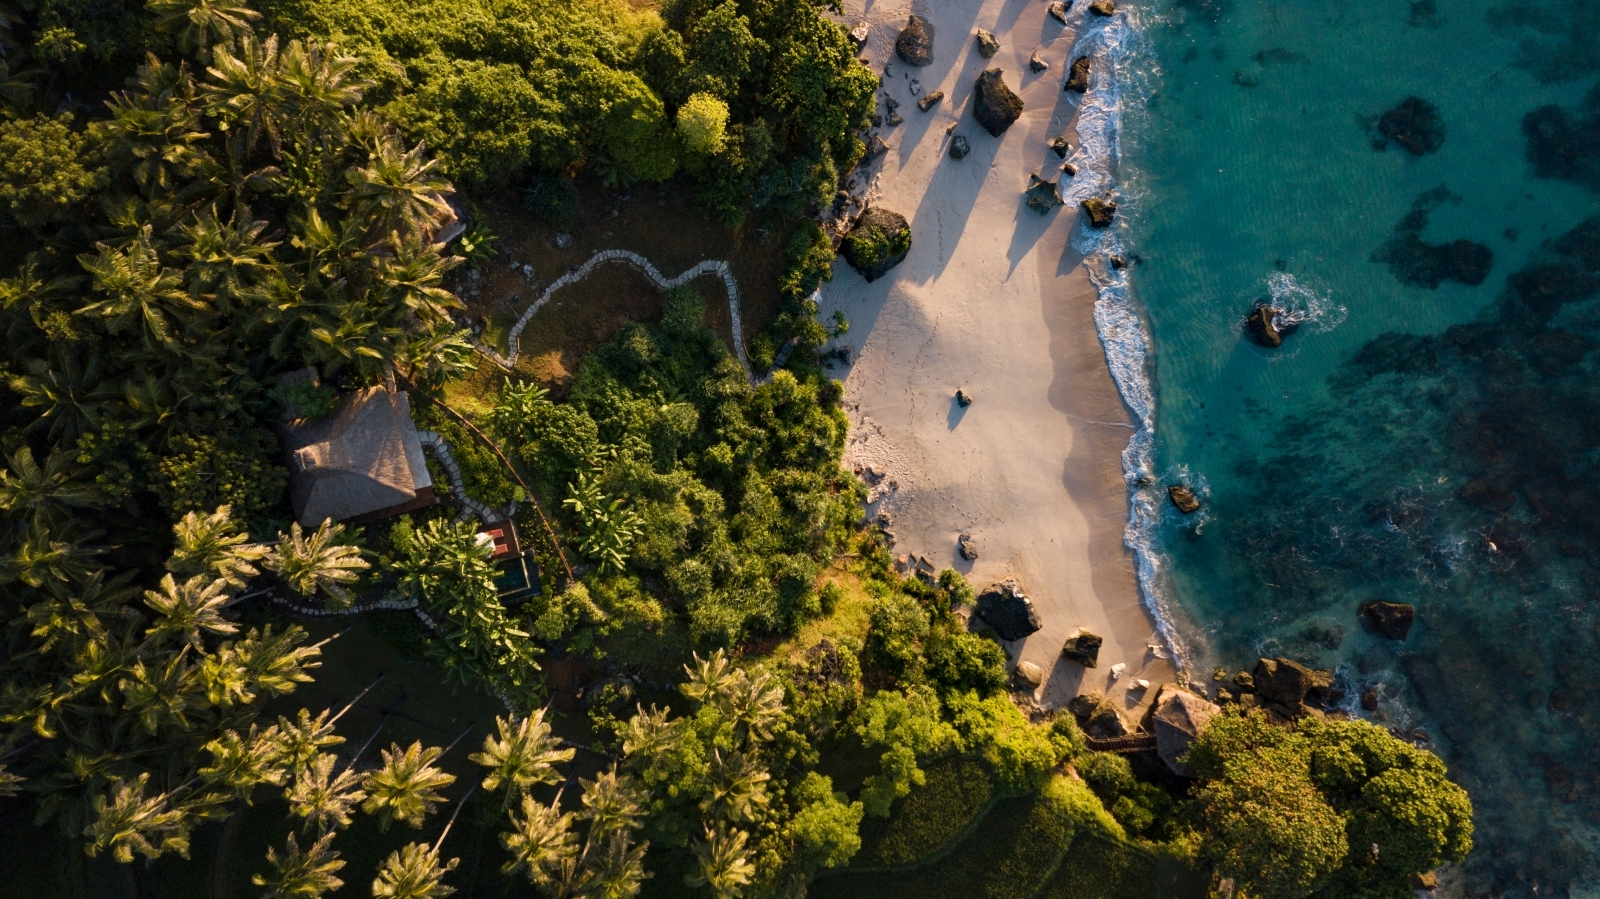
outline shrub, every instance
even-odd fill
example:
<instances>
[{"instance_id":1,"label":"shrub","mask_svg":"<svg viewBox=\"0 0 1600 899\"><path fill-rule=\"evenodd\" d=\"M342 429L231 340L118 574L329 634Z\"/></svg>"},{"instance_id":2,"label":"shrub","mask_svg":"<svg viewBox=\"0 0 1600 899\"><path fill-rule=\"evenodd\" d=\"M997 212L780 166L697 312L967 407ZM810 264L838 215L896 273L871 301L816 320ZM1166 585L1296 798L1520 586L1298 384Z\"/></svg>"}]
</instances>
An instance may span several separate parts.
<instances>
[{"instance_id":1,"label":"shrub","mask_svg":"<svg viewBox=\"0 0 1600 899\"><path fill-rule=\"evenodd\" d=\"M85 200L109 181L106 169L96 166L100 155L86 135L71 130L72 118L69 112L54 118L41 115L34 118L0 122L0 215L10 216L21 227L35 228L65 220Z\"/></svg>"},{"instance_id":2,"label":"shrub","mask_svg":"<svg viewBox=\"0 0 1600 899\"><path fill-rule=\"evenodd\" d=\"M728 107L726 103L712 94L696 93L677 112L676 128L681 142L690 153L701 156L709 156L720 152L725 145L728 114Z\"/></svg>"},{"instance_id":3,"label":"shrub","mask_svg":"<svg viewBox=\"0 0 1600 899\"><path fill-rule=\"evenodd\" d=\"M570 225L577 212L580 197L573 178L546 172L536 172L522 191L522 200L524 208L537 219L557 227Z\"/></svg>"},{"instance_id":4,"label":"shrub","mask_svg":"<svg viewBox=\"0 0 1600 899\"><path fill-rule=\"evenodd\" d=\"M870 268L909 250L911 237L908 229L898 230L891 234L878 226L874 225L861 231L853 232L844 239L842 249L858 268Z\"/></svg>"},{"instance_id":5,"label":"shrub","mask_svg":"<svg viewBox=\"0 0 1600 899\"><path fill-rule=\"evenodd\" d=\"M894 808L867 862L877 865L903 865L936 853L985 812L994 794L994 780L985 764L974 758L942 760L929 765L922 785L914 788Z\"/></svg>"}]
</instances>

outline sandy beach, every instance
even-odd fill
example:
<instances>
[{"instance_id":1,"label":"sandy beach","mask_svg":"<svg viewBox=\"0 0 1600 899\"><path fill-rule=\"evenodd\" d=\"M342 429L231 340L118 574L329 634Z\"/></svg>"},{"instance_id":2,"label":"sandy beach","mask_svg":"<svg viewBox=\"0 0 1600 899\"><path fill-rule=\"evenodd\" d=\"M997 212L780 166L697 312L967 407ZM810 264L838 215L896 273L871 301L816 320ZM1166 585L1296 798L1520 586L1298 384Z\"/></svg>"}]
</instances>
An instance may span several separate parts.
<instances>
[{"instance_id":1,"label":"sandy beach","mask_svg":"<svg viewBox=\"0 0 1600 899\"><path fill-rule=\"evenodd\" d=\"M1061 176L1049 140L1066 131L1079 144L1073 127L1080 94L1061 91L1086 1L1080 0L1062 27L1039 0L989 0L954 3L847 1L846 20L872 25L864 56L882 77L882 93L898 101L903 124L878 129L890 151L856 176L868 203L901 213L910 221L913 241L909 257L886 276L870 284L841 261L822 293L823 316L841 309L849 320L853 366L840 370L852 429L844 464L881 473L869 514L888 513L897 553L924 557L937 569L955 567L979 589L1008 576L1017 577L1043 619L1043 629L1009 647L1013 662L1032 661L1047 675L1037 701L1058 708L1079 692L1106 690L1112 667L1125 662L1126 672L1107 691L1131 716L1174 671L1159 651L1155 624L1141 604L1132 553L1122 543L1129 506L1120 457L1135 423L1116 390L1093 322L1095 292L1083 256L1072 247L1071 235L1087 223L1074 202L1041 216L1023 203L1030 173ZM1021 118L1000 138L991 137L972 117L973 87L979 73L996 67L1026 105ZM896 58L893 41L913 11L934 24L933 64L915 69ZM1080 626L1105 638L1097 668L1086 670L1059 657L1063 641ZM991 30L1001 47L985 60L973 40L977 28ZM966 136L972 151L962 161L948 158L954 135ZM979 558L967 562L957 551L958 536L970 533ZM945 100L923 113L914 101L932 90L944 90ZM1034 74L1027 63L1036 49L1050 68ZM1153 685L1145 694L1126 692L1141 677ZM958 388L974 399L965 409L954 400Z\"/></svg>"}]
</instances>

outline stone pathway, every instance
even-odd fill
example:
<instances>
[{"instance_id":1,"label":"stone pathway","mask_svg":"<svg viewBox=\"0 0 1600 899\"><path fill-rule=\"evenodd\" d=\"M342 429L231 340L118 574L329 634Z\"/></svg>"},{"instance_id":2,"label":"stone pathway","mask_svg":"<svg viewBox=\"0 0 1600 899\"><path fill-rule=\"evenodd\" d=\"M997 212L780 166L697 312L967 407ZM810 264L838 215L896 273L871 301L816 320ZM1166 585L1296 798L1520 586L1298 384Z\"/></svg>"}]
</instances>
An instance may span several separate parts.
<instances>
[{"instance_id":1,"label":"stone pathway","mask_svg":"<svg viewBox=\"0 0 1600 899\"><path fill-rule=\"evenodd\" d=\"M647 260L638 254L624 250L605 250L596 254L581 266L558 279L547 287L536 301L524 311L508 335L509 357L503 356L493 349L478 342L477 350L506 370L512 369L519 355L520 335L534 314L545 305L557 290L585 278L599 264L615 260L629 263L640 270L663 290L679 286L704 275L716 274L722 279L727 291L735 350L738 360L752 382L756 380L744 346L740 301L737 285L726 262L707 259L672 279L666 278Z\"/></svg>"},{"instance_id":2,"label":"stone pathway","mask_svg":"<svg viewBox=\"0 0 1600 899\"><path fill-rule=\"evenodd\" d=\"M470 496L465 490L460 470L447 441L436 432L419 430L418 435L423 448L431 452L445 469L456 497L462 508L457 520L465 520L474 514L487 525L503 520L515 511L515 502L505 514L497 512L486 504Z\"/></svg>"}]
</instances>

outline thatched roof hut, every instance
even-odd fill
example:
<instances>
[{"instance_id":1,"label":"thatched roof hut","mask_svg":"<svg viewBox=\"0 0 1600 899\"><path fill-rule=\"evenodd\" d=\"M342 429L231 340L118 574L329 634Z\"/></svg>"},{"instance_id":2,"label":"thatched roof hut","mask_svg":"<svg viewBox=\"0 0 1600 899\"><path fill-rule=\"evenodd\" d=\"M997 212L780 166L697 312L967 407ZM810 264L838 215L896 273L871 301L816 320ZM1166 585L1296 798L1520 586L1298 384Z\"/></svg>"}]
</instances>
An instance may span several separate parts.
<instances>
[{"instance_id":1,"label":"thatched roof hut","mask_svg":"<svg viewBox=\"0 0 1600 899\"><path fill-rule=\"evenodd\" d=\"M376 519L428 506L434 502L432 485L406 393L375 387L346 394L332 414L320 419L294 419L280 429L289 456L290 496L297 519L305 526L315 526L329 518L339 521Z\"/></svg>"}]
</instances>

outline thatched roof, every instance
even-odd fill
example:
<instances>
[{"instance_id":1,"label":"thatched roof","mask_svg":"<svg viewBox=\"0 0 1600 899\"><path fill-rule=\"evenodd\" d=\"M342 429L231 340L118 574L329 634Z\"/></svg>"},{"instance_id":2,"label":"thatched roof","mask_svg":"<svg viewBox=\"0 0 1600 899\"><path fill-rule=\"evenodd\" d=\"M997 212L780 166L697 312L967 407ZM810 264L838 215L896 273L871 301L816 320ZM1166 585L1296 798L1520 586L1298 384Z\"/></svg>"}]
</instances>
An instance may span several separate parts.
<instances>
[{"instance_id":1,"label":"thatched roof","mask_svg":"<svg viewBox=\"0 0 1600 899\"><path fill-rule=\"evenodd\" d=\"M404 505L416 499L419 491L431 486L416 428L411 419L407 394L376 387L347 394L332 414L319 420L297 419L283 426L283 439L289 454L290 494L297 518L304 526L314 526L329 518L342 521Z\"/></svg>"}]
</instances>

